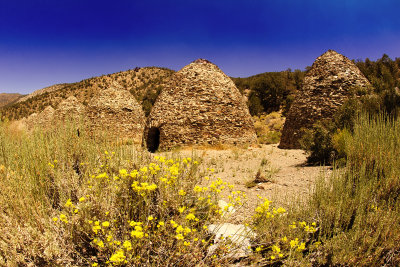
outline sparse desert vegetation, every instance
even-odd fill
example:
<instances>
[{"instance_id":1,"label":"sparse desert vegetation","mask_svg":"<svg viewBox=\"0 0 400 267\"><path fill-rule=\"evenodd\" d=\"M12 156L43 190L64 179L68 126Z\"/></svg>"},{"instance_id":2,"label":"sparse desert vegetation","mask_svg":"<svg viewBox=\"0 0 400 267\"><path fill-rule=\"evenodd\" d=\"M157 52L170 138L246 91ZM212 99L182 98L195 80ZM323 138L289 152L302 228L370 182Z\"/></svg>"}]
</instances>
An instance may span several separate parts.
<instances>
[{"instance_id":1,"label":"sparse desert vegetation","mask_svg":"<svg viewBox=\"0 0 400 267\"><path fill-rule=\"evenodd\" d=\"M393 84L390 79L371 79L377 88L356 88L331 118L319 120L306 130L300 142L304 149L284 150L278 148L286 113L291 103L290 95L296 86L300 86L301 72L288 71L277 74L265 74L235 81L241 86L251 86L248 104L253 118L246 126L252 133L254 141L246 144L205 142L198 130L172 124L169 131L160 131L144 144L153 145L153 149L143 147L130 137L113 133L112 128L121 133L121 126L112 120L121 109L132 120L127 127L138 121L132 118L133 109L119 104L112 110L109 102L137 102L131 97L107 96L100 106L110 117L96 130L83 120L86 113L78 113L77 123L53 116L51 120L43 115L60 113L72 115L74 107L89 105L101 89L119 79L120 75L96 77L61 89L42 91L23 102L3 109L6 113L19 114L21 104L60 101L69 91L79 93L68 106L68 111L46 107L47 112L30 118L42 118L48 125L33 122L31 131L22 131L6 118L0 125L0 265L11 266L152 266L156 265L179 266L227 266L231 264L255 266L380 266L396 266L400 264L399 158L400 122L398 118L398 90L389 90ZM133 92L145 95L137 96L147 116L161 90L163 80L172 75L172 71L161 69L145 69L144 82L139 79ZM159 150L160 139L182 129L186 131L183 137L188 138L189 129L197 139L182 142L172 137L170 151ZM378 65L377 77L389 66L397 64L387 59L363 67L371 69ZM203 110L199 120L214 127L220 117L213 117L220 109L206 116ZM209 71L202 77L192 63L188 76L207 81L211 77ZM226 132L232 125L217 128L202 134L218 142L216 132ZM280 91L279 82L285 81L292 86L292 90ZM219 69L204 59L193 62L213 69ZM156 74L148 76L148 71L162 71L168 73L162 79ZM234 84L225 76L223 80L234 90ZM273 110L262 108L273 101ZM247 109L244 102L235 108ZM258 84L264 77L269 77L265 83ZM188 110L202 110L202 105ZM188 119L195 121L194 117L189 112ZM89 89L76 90L87 85ZM141 134L143 125L136 130ZM214 95L199 98L203 100Z\"/></svg>"},{"instance_id":2,"label":"sparse desert vegetation","mask_svg":"<svg viewBox=\"0 0 400 267\"><path fill-rule=\"evenodd\" d=\"M211 265L225 265L234 259L235 244L228 239L218 243L218 248L210 252L209 248L216 242L207 227L212 224L222 225L230 220L231 215L225 213L232 207L240 213L248 198L247 193L236 190L239 185L219 179L220 163L217 159L211 167L200 152L180 151L152 154L135 146L116 142L94 140L83 134L78 137L72 125L46 132L38 130L30 134L10 132L4 122L1 128L1 178L0 261L2 265L14 266L29 265L115 265L156 265L161 264L186 266L190 264ZM241 221L252 230L249 234L251 254L241 260L241 264L260 265L378 265L395 266L399 264L399 241L398 228L400 224L399 201L399 155L397 149L400 138L400 120L387 120L384 116L375 117L361 116L355 122L353 133L344 138L346 161L345 167L333 170L332 174L319 177L310 195L280 206L261 196L257 205L252 206L251 216ZM271 165L266 159L260 158L259 168ZM222 208L217 202L223 198L228 205ZM236 157L232 151L232 161Z\"/></svg>"}]
</instances>

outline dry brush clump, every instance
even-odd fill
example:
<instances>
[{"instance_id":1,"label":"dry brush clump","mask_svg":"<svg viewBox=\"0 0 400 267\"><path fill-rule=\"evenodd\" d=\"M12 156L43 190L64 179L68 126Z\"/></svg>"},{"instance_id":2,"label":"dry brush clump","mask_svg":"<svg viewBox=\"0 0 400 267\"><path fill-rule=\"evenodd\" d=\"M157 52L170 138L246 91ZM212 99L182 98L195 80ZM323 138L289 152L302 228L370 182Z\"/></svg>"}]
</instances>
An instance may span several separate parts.
<instances>
[{"instance_id":1,"label":"dry brush clump","mask_svg":"<svg viewBox=\"0 0 400 267\"><path fill-rule=\"evenodd\" d=\"M205 186L198 185L201 178L197 174L198 162L192 158L172 159L157 156L148 164L135 165L128 169L123 168L114 154L106 151L100 166L96 169L94 174L88 175L85 187L75 201L67 199L61 212L52 219L65 234L65 238L70 238L78 251L86 251L83 255L93 266L102 265L151 265L164 263L170 265L212 264L221 260L220 256L211 258L207 250L211 243L211 236L207 229L208 224L218 221L222 211L218 205L218 195L223 191L229 190L232 186L218 179L210 182ZM233 201L227 205L234 207L240 204Z\"/></svg>"},{"instance_id":2,"label":"dry brush clump","mask_svg":"<svg viewBox=\"0 0 400 267\"><path fill-rule=\"evenodd\" d=\"M322 178L318 181L308 209L305 213L318 218L321 226L320 238L323 244L323 248L318 259L319 264L337 265L342 264L369 266L398 266L400 262L400 201L399 195L400 191L400 157L398 148L400 144L400 119L395 119L382 115L376 116L360 115L355 121L353 133L343 135L343 148L346 159L346 166L337 170L328 179Z\"/></svg>"},{"instance_id":3,"label":"dry brush clump","mask_svg":"<svg viewBox=\"0 0 400 267\"><path fill-rule=\"evenodd\" d=\"M281 113L273 112L267 115L264 114L259 116L253 116L254 123L254 127L257 135L258 143L261 144L274 144L279 142L285 119L283 118Z\"/></svg>"}]
</instances>

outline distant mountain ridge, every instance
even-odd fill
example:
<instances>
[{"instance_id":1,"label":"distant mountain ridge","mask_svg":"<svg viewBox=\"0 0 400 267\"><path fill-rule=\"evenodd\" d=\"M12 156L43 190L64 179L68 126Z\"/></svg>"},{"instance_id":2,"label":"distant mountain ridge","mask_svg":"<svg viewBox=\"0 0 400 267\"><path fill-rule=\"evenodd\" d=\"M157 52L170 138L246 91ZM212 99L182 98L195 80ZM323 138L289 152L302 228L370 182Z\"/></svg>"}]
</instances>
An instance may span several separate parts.
<instances>
[{"instance_id":1,"label":"distant mountain ridge","mask_svg":"<svg viewBox=\"0 0 400 267\"><path fill-rule=\"evenodd\" d=\"M68 83L64 83L62 84L57 84L53 85L40 89L36 90L30 94L26 95L27 96L22 97L15 102L19 103L25 101L33 97L43 94L47 92L47 93L61 89L70 84Z\"/></svg>"},{"instance_id":2,"label":"distant mountain ridge","mask_svg":"<svg viewBox=\"0 0 400 267\"><path fill-rule=\"evenodd\" d=\"M7 106L5 105L11 104L15 102L24 97L25 96L18 93L0 93L0 107Z\"/></svg>"}]
</instances>

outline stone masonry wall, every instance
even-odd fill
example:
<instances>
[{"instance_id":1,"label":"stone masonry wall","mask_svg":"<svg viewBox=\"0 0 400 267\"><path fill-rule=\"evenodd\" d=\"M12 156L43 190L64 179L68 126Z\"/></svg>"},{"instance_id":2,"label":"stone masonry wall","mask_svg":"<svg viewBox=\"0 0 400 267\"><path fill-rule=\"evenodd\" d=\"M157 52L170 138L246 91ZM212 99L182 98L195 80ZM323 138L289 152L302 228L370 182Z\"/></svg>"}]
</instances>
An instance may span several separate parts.
<instances>
[{"instance_id":1,"label":"stone masonry wall","mask_svg":"<svg viewBox=\"0 0 400 267\"><path fill-rule=\"evenodd\" d=\"M232 81L215 65L205 60L199 59L186 66L174 75L169 83L160 94L155 103L148 119L144 135L144 143L148 148L159 144L160 149L164 150L179 146L198 145L233 144L250 144L256 142L256 136L251 116L243 97Z\"/></svg>"},{"instance_id":2,"label":"stone masonry wall","mask_svg":"<svg viewBox=\"0 0 400 267\"><path fill-rule=\"evenodd\" d=\"M107 134L114 138L131 139L136 143L141 143L145 122L145 116L143 110L136 100L127 90L115 87L111 87L107 89L100 91L99 94L92 98L88 105L87 111L87 115L90 126L94 132L98 133L102 132Z\"/></svg>"},{"instance_id":3,"label":"stone masonry wall","mask_svg":"<svg viewBox=\"0 0 400 267\"><path fill-rule=\"evenodd\" d=\"M279 145L280 148L300 148L299 140L303 134L301 128L311 128L314 123L322 119L331 118L341 105L353 94L352 90L359 88L364 88L370 86L369 82L354 63L344 56L332 50L330 50L318 57L305 77L302 88L297 94L295 99L289 111L282 133L281 141Z\"/></svg>"}]
</instances>

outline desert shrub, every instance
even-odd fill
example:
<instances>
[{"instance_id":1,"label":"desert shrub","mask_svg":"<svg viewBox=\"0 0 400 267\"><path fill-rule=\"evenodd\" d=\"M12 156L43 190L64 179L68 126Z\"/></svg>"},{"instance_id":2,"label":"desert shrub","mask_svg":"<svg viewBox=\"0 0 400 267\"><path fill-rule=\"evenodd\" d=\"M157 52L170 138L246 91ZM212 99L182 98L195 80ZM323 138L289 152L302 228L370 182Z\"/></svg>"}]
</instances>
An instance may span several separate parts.
<instances>
[{"instance_id":1,"label":"desert shrub","mask_svg":"<svg viewBox=\"0 0 400 267\"><path fill-rule=\"evenodd\" d=\"M223 194L231 200L224 209L241 206L245 200L240 191L232 191L232 186L214 177L211 169L199 169L199 160L188 158L168 159L152 155L133 146L114 140L103 138L94 139L87 135L87 129L81 128L79 137L76 133L76 126L58 127L44 132L39 129L28 135L23 133L17 134L10 132L3 124L0 130L0 211L0 265L22 266L30 264L36 266L83 265L157 265L162 264L184 266L195 264L213 265L227 261L226 254L235 250L234 246L222 243L215 253L209 253L208 248L212 243L212 235L204 228L211 223L218 223L225 211L218 206L219 194Z\"/></svg>"},{"instance_id":2,"label":"desert shrub","mask_svg":"<svg viewBox=\"0 0 400 267\"><path fill-rule=\"evenodd\" d=\"M256 116L253 117L255 130L257 135L258 141L261 144L271 144L278 143L280 139L281 135L281 131L284 123L284 119L280 113L276 112L273 112L267 115L262 115L258 117Z\"/></svg>"},{"instance_id":3,"label":"desert shrub","mask_svg":"<svg viewBox=\"0 0 400 267\"><path fill-rule=\"evenodd\" d=\"M306 219L297 213L290 213L281 207L276 208L272 206L272 202L267 199L259 197L261 203L255 208L255 213L252 219L252 227L257 234L253 248L254 252L253 259L253 264L257 263L263 266L279 266L283 264L287 266L292 266L296 263L298 264L306 259L306 256L316 251L321 243L317 239L317 232L319 227L315 221L310 221L311 217Z\"/></svg>"},{"instance_id":4,"label":"desert shrub","mask_svg":"<svg viewBox=\"0 0 400 267\"><path fill-rule=\"evenodd\" d=\"M347 100L338 110L334 115L332 119L325 119L316 122L311 129L304 129L304 134L300 141L301 147L309 153L308 160L309 163L328 164L332 164L334 160L344 162L346 157L345 151L340 147L342 144L341 135L347 133L344 131L353 132L355 122L360 113L364 113L372 115L377 114L381 111L381 100L379 96L375 94L368 94L358 97L353 97Z\"/></svg>"},{"instance_id":5,"label":"desert shrub","mask_svg":"<svg viewBox=\"0 0 400 267\"><path fill-rule=\"evenodd\" d=\"M328 120L321 120L314 124L312 129L303 129L304 134L300 141L301 147L309 153L308 157L307 159L309 163L323 163L330 164L334 160L337 153L332 141L332 137L337 129L335 124L332 120L326 119Z\"/></svg>"},{"instance_id":6,"label":"desert shrub","mask_svg":"<svg viewBox=\"0 0 400 267\"><path fill-rule=\"evenodd\" d=\"M87 189L83 189L77 200L67 200L62 211L53 220L63 230L65 238L70 238L78 251L86 250L89 254L85 256L95 264L130 265L151 265L163 263L169 265L189 265L201 263L210 264L214 261L220 261L220 257L212 257L206 251L212 242L206 227L211 223L215 223L223 212L218 205L218 194L232 187L219 179L210 182L205 186L199 186L201 177L197 174L198 162L191 158L171 159L155 156L154 161L131 170L121 169L117 161L113 160L113 154L107 152L95 174L88 176ZM230 196L231 200L227 208L241 205L240 201L235 201L233 197L236 193Z\"/></svg>"},{"instance_id":7,"label":"desert shrub","mask_svg":"<svg viewBox=\"0 0 400 267\"><path fill-rule=\"evenodd\" d=\"M320 218L320 236L323 246L318 264L339 265L378 266L397 266L400 262L400 236L398 231L400 224L400 200L399 196L400 188L400 165L398 148L400 144L400 120L393 121L384 116L373 117L366 115L360 115L355 121L353 134L346 133L342 135L344 149L347 157L346 168L334 171L330 178L321 177L316 186L308 212L309 216Z\"/></svg>"},{"instance_id":8,"label":"desert shrub","mask_svg":"<svg viewBox=\"0 0 400 267\"><path fill-rule=\"evenodd\" d=\"M293 101L293 95L295 91L300 89L303 79L305 73L299 70L292 71L290 68L285 71L279 72L272 72L259 74L246 78L232 78L241 93L242 93L249 89L248 100L248 104L250 112L252 116L259 116L265 113L269 113L283 110L285 115Z\"/></svg>"}]
</instances>

